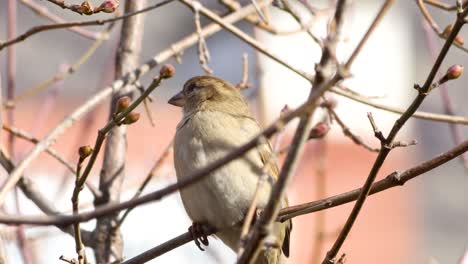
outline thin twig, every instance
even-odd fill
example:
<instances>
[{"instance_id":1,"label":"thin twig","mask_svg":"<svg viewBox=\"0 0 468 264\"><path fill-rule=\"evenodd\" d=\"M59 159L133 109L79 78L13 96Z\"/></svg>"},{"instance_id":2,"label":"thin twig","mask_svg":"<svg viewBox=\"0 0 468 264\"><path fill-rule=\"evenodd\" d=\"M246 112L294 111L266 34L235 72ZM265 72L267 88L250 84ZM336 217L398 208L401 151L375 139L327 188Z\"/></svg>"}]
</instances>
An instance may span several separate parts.
<instances>
[{"instance_id":1,"label":"thin twig","mask_svg":"<svg viewBox=\"0 0 468 264\"><path fill-rule=\"evenodd\" d=\"M40 141L27 133L27 132L15 127L10 126L6 125L3 125L3 130L4 130L14 135L19 138L23 139L32 143L36 144ZM68 170L74 174L75 174L75 170L72 165L63 158L57 152L57 151L52 148L46 148L45 150L46 152L60 163L65 166Z\"/></svg>"},{"instance_id":2,"label":"thin twig","mask_svg":"<svg viewBox=\"0 0 468 264\"><path fill-rule=\"evenodd\" d=\"M294 72L298 74L306 79L310 81L313 80L313 76L301 70L295 68L270 51L265 46L236 27L231 24L224 21L217 15L213 12L201 5L197 7L200 13L221 26L228 31L229 31L242 40L260 52ZM192 0L180 0L180 1L194 11L194 3L200 3ZM262 6L272 1L265 1L258 4Z\"/></svg>"},{"instance_id":3,"label":"thin twig","mask_svg":"<svg viewBox=\"0 0 468 264\"><path fill-rule=\"evenodd\" d=\"M101 32L98 38L79 58L79 59L64 71L61 71L57 73L52 77L50 79L46 80L35 86L25 90L21 94L3 104L6 107L12 107L20 101L30 97L44 90L49 87L53 84L62 80L63 80L70 75L76 72L80 67L83 64L89 59L100 46L104 41L108 39L110 31L111 31L115 23L111 23L103 32Z\"/></svg>"},{"instance_id":4,"label":"thin twig","mask_svg":"<svg viewBox=\"0 0 468 264\"><path fill-rule=\"evenodd\" d=\"M154 127L156 126L156 124L152 115L152 113L149 104L150 99L148 98L144 100L143 103L146 115L147 115L149 121L151 126Z\"/></svg>"},{"instance_id":5,"label":"thin twig","mask_svg":"<svg viewBox=\"0 0 468 264\"><path fill-rule=\"evenodd\" d=\"M360 136L354 134L349 128L341 119L338 115L333 109L329 108L327 108L328 111L331 115L337 122L341 128L343 132L343 134L351 139L355 144L363 146L366 149L372 152L378 152L380 148L375 148L371 146L365 142L363 140Z\"/></svg>"},{"instance_id":6,"label":"thin twig","mask_svg":"<svg viewBox=\"0 0 468 264\"><path fill-rule=\"evenodd\" d=\"M16 37L0 43L0 50L6 47L24 40L35 34L45 31L79 26L81 27L85 26L102 25L120 20L143 13L147 12L153 9L160 7L173 1L174 0L165 0L161 2L148 7L138 11L126 14L116 17L108 19L87 21L80 21L70 22L59 24L51 24L39 26L34 27L28 30L24 33Z\"/></svg>"},{"instance_id":7,"label":"thin twig","mask_svg":"<svg viewBox=\"0 0 468 264\"><path fill-rule=\"evenodd\" d=\"M263 13L261 9L256 0L250 0L253 5L255 8L256 12L258 16L262 22L268 25L269 24L268 21L267 17Z\"/></svg>"},{"instance_id":8,"label":"thin twig","mask_svg":"<svg viewBox=\"0 0 468 264\"><path fill-rule=\"evenodd\" d=\"M349 92L344 89L341 89L342 85L341 83L336 86L341 88L340 89L334 88L331 91L336 94L345 97L349 99L372 107L397 114L403 114L405 111L405 109L397 107L382 104L374 102L365 97L356 95ZM468 125L468 118L460 116L452 116L448 115L425 112L420 111L416 111L412 116L412 118L415 118L432 121Z\"/></svg>"},{"instance_id":9,"label":"thin twig","mask_svg":"<svg viewBox=\"0 0 468 264\"><path fill-rule=\"evenodd\" d=\"M303 20L299 14L289 2L289 0L283 0L282 2L284 6L284 11L286 11L288 13L303 27L304 23ZM311 37L314 42L318 44L321 48L323 47L323 43L321 39L316 36L315 35L309 27L306 31L309 36Z\"/></svg>"},{"instance_id":10,"label":"thin twig","mask_svg":"<svg viewBox=\"0 0 468 264\"><path fill-rule=\"evenodd\" d=\"M438 36L441 38L446 39L450 33L451 32L445 32L441 31L439 27L426 8L423 0L416 0L418 6L424 18L428 23L436 34ZM464 47L463 44L456 40L451 44L462 50L466 52L468 52L468 48ZM468 3L468 1L464 4ZM451 28L449 27L448 27L446 28Z\"/></svg>"},{"instance_id":11,"label":"thin twig","mask_svg":"<svg viewBox=\"0 0 468 264\"><path fill-rule=\"evenodd\" d=\"M84 184L80 184L81 170L84 161L89 155L92 150L87 147L81 147L88 153L82 153L80 148L80 156L77 164L75 184L71 200L72 206L73 214L79 214L79 194L83 188ZM74 232L75 246L76 252L78 256L78 264L87 264L87 259L85 249L81 236L80 223L74 223L73 226Z\"/></svg>"},{"instance_id":12,"label":"thin twig","mask_svg":"<svg viewBox=\"0 0 468 264\"><path fill-rule=\"evenodd\" d=\"M201 33L201 25L199 11L199 7L202 5L198 2L194 0L193 9L194 15L194 19L196 31L198 35L198 46L197 50L199 59L199 62L203 69L207 74L213 74L213 70L208 66L208 62L210 61L210 54L205 40L202 34Z\"/></svg>"},{"instance_id":13,"label":"thin twig","mask_svg":"<svg viewBox=\"0 0 468 264\"><path fill-rule=\"evenodd\" d=\"M245 18L245 20L258 28L259 28L271 34L276 35L292 35L306 31L311 28L314 24L314 20L312 19L303 25L302 24L300 28L293 30L280 30L276 28L269 24L268 25L259 20L257 16L253 15L250 15ZM231 0L220 0L218 1L232 11L235 11L242 7L240 5L237 1ZM258 5L261 6L261 4Z\"/></svg>"},{"instance_id":14,"label":"thin twig","mask_svg":"<svg viewBox=\"0 0 468 264\"><path fill-rule=\"evenodd\" d=\"M101 12L110 13L114 12L117 9L119 0L113 0L109 1L103 0L102 4L97 7L93 7L91 3L89 1L85 1L80 4L81 5L73 4L68 4L63 0L46 0L48 1L62 8L62 9L66 9L79 14L82 15L91 15L96 14Z\"/></svg>"},{"instance_id":15,"label":"thin twig","mask_svg":"<svg viewBox=\"0 0 468 264\"><path fill-rule=\"evenodd\" d=\"M443 3L437 0L424 0L424 2L428 4L443 10L448 11L456 11L457 9L457 5L451 5ZM464 3L465 7L467 5L468 1L465 0Z\"/></svg>"},{"instance_id":16,"label":"thin twig","mask_svg":"<svg viewBox=\"0 0 468 264\"><path fill-rule=\"evenodd\" d=\"M60 17L50 12L46 7L39 4L33 1L29 0L20 0L22 4L23 4L28 7L34 12L38 15L43 17L53 22L58 23L66 23L66 21ZM99 32L94 32L78 27L71 27L67 29L89 39L94 40L98 39L98 38L100 34Z\"/></svg>"},{"instance_id":17,"label":"thin twig","mask_svg":"<svg viewBox=\"0 0 468 264\"><path fill-rule=\"evenodd\" d=\"M249 66L248 68L249 63L248 58L248 54L246 53L243 54L242 72L242 76L241 80L236 86L237 89L243 90L249 88L249 80L248 82L249 76Z\"/></svg>"}]
</instances>

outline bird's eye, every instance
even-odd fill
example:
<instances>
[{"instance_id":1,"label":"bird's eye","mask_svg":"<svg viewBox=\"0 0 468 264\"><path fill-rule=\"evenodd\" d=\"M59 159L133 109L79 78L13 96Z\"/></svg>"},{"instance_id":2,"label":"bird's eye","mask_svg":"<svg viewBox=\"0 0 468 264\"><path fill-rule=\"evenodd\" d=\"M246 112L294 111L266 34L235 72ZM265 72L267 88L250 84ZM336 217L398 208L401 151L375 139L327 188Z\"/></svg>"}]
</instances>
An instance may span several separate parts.
<instances>
[{"instance_id":1,"label":"bird's eye","mask_svg":"<svg viewBox=\"0 0 468 264\"><path fill-rule=\"evenodd\" d=\"M196 88L196 84L194 83L190 83L185 89L186 93L190 93Z\"/></svg>"}]
</instances>

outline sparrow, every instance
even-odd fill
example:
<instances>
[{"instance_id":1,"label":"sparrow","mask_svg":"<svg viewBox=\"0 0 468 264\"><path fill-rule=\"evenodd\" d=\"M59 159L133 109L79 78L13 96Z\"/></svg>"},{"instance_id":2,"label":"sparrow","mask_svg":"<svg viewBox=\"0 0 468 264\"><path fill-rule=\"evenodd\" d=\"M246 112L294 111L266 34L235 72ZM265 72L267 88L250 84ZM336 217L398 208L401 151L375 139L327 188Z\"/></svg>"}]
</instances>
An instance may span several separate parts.
<instances>
[{"instance_id":1,"label":"sparrow","mask_svg":"<svg viewBox=\"0 0 468 264\"><path fill-rule=\"evenodd\" d=\"M172 97L167 103L183 108L183 117L177 127L174 142L174 162L176 174L178 180L188 177L194 172L223 157L233 150L246 143L261 132L260 128L239 90L225 80L211 76L197 76L188 80L184 85L182 91ZM261 210L266 206L273 184L277 180L279 172L278 166L272 158L272 149L270 143L266 142L254 148L239 158L214 171L201 180L187 187L180 190L181 199L188 215L193 222L191 231L199 229L198 225L207 225L219 231L215 234L226 245L236 252L238 250L242 223L252 202L259 178L265 170L269 178L259 191L257 209ZM289 254L290 235L292 228L291 220L283 223L276 222L273 227L272 232L276 239L276 247L269 247L260 253L254 263L259 264L271 264L284 263ZM286 197L281 200L281 208L287 207L288 202ZM204 245L209 244L205 236Z\"/></svg>"}]
</instances>

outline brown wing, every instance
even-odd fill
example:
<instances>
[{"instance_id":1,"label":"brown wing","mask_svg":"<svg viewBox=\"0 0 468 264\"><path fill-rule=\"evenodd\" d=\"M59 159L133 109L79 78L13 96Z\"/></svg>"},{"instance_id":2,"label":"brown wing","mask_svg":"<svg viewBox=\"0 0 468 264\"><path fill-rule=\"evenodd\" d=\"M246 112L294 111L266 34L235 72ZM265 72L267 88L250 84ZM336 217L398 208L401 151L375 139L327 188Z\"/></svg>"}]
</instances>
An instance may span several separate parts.
<instances>
[{"instance_id":1,"label":"brown wing","mask_svg":"<svg viewBox=\"0 0 468 264\"><path fill-rule=\"evenodd\" d=\"M279 169L275 160L269 160L272 159L272 148L269 142L268 142L257 147L261 158L261 160L266 169L266 171L274 180L276 182L278 178L279 174Z\"/></svg>"},{"instance_id":2,"label":"brown wing","mask_svg":"<svg viewBox=\"0 0 468 264\"><path fill-rule=\"evenodd\" d=\"M258 147L258 151L259 151L261 159L265 167L267 172L273 179L276 182L279 176L279 169L277 164L275 160L270 160L272 153L272 148L269 142L265 143L267 144L263 144ZM282 245L282 249L283 253L286 257L289 257L290 236L292 229L292 222L293 221L289 220L281 224L284 228L284 237ZM281 203L281 208L284 208L288 206L288 199L285 195ZM281 237L283 234L280 233Z\"/></svg>"}]
</instances>

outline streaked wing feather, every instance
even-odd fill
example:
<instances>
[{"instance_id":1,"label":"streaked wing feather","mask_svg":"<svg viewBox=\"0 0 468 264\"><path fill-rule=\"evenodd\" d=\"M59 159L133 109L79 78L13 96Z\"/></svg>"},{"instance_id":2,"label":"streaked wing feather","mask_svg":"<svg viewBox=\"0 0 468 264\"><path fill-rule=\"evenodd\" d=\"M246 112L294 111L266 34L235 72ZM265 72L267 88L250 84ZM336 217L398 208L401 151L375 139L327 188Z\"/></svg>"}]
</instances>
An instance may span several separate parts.
<instances>
[{"instance_id":1,"label":"streaked wing feather","mask_svg":"<svg viewBox=\"0 0 468 264\"><path fill-rule=\"evenodd\" d=\"M278 180L279 173L279 169L277 164L275 160L271 161L272 157L272 148L269 142L266 143L258 147L258 148L261 159L265 167L268 174L272 177L275 182ZM290 236L292 229L292 222L293 221L289 220L282 224L285 225L285 232L282 247L283 254L287 257L289 257L290 249L289 251L290 243ZM283 208L287 207L289 203L287 197L288 196L284 196L281 206Z\"/></svg>"}]
</instances>

